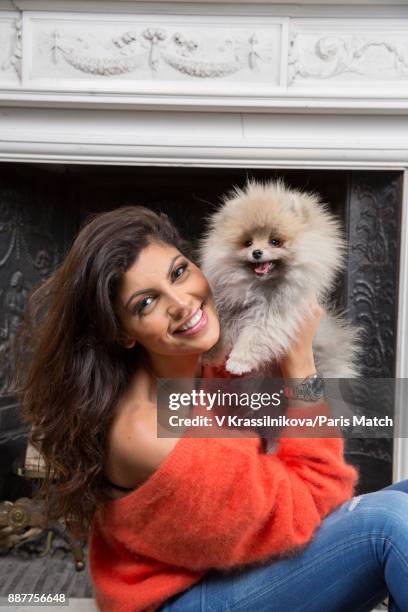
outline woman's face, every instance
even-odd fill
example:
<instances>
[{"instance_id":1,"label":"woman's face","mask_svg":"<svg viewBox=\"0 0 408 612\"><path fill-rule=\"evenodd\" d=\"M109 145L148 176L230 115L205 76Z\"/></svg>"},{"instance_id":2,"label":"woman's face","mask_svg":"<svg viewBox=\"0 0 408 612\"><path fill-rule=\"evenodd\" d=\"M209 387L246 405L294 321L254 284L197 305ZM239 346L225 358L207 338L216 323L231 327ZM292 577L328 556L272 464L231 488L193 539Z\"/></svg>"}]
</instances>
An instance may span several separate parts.
<instances>
[{"instance_id":1,"label":"woman's face","mask_svg":"<svg viewBox=\"0 0 408 612\"><path fill-rule=\"evenodd\" d=\"M160 243L153 243L143 249L136 261L123 276L119 288L116 305L116 310L126 338L125 346L131 348L138 342L151 354L167 355L203 353L211 348L218 340L220 331L219 322L209 284L200 269L179 252L175 247Z\"/></svg>"}]
</instances>

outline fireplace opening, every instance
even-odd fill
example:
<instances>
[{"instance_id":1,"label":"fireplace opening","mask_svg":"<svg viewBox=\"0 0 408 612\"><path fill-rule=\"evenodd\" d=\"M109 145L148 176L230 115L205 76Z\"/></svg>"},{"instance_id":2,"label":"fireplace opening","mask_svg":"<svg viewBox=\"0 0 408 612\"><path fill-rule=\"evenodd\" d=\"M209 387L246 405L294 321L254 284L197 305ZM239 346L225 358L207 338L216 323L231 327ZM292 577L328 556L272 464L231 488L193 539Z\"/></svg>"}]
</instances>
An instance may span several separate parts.
<instances>
[{"instance_id":1,"label":"fireplace opening","mask_svg":"<svg viewBox=\"0 0 408 612\"><path fill-rule=\"evenodd\" d=\"M27 431L19 420L17 403L7 388L7 376L9 369L9 345L18 327L30 289L45 279L64 256L79 228L88 215L125 205L140 204L168 213L187 239L197 240L203 230L205 217L212 211L222 195L236 185L242 186L248 178L263 180L281 178L291 187L318 192L343 221L349 241L347 269L339 280L332 296L333 303L346 310L351 320L364 327L364 348L363 373L366 377L395 377L398 287L398 270L402 189L402 173L397 171L287 170L232 168L162 167L2 163L0 167L0 478L0 500L14 500L22 496L30 496L32 484L14 473L13 464L26 451ZM351 439L346 444L348 459L360 469L360 492L375 490L392 482L392 439ZM375 414L381 415L385 405L374 402L370 410Z\"/></svg>"}]
</instances>

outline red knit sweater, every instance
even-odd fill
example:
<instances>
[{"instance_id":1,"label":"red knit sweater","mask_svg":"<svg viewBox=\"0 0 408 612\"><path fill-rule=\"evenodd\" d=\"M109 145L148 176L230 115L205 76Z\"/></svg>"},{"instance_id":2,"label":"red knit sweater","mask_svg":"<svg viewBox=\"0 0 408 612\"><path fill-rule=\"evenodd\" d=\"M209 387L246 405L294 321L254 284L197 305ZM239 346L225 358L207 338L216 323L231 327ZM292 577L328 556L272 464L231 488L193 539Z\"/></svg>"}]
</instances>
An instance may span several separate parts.
<instances>
[{"instance_id":1,"label":"red knit sweater","mask_svg":"<svg viewBox=\"0 0 408 612\"><path fill-rule=\"evenodd\" d=\"M271 562L271 557L291 551L295 552L308 543L324 517L352 495L357 476L355 469L344 462L342 438L280 438L277 452L272 455L263 452L260 438L194 438L182 437L152 476L137 489L124 497L106 503L95 512L89 542L90 569L97 604L103 612L152 612L171 596L188 588L201 579L210 568L224 570L256 562ZM300 415L323 414L328 408L322 404L316 408L290 409Z\"/></svg>"}]
</instances>

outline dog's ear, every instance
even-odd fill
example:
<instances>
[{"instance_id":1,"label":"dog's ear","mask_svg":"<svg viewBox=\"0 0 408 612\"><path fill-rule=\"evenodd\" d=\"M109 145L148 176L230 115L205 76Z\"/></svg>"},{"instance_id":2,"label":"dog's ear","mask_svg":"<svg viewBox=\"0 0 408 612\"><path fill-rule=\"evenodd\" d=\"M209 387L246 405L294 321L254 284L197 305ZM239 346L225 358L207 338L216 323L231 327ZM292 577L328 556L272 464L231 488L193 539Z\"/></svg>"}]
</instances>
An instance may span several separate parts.
<instances>
[{"instance_id":1,"label":"dog's ear","mask_svg":"<svg viewBox=\"0 0 408 612\"><path fill-rule=\"evenodd\" d=\"M301 195L297 193L290 192L288 195L288 206L289 210L297 215L301 219L305 221L309 220L309 212L308 208L307 203Z\"/></svg>"},{"instance_id":2,"label":"dog's ear","mask_svg":"<svg viewBox=\"0 0 408 612\"><path fill-rule=\"evenodd\" d=\"M227 205L228 207L232 206L233 207L237 205L241 202L241 199L247 195L248 184L245 189L240 188L238 185L234 185L221 199L221 204L220 208L224 207Z\"/></svg>"}]
</instances>

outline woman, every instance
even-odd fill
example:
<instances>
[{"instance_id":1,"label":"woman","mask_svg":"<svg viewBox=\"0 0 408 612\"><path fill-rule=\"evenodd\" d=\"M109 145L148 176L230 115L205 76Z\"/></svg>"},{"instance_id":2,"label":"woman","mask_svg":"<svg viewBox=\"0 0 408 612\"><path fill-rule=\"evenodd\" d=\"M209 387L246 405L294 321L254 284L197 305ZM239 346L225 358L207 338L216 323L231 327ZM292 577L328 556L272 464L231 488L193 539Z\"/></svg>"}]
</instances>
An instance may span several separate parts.
<instances>
[{"instance_id":1,"label":"woman","mask_svg":"<svg viewBox=\"0 0 408 612\"><path fill-rule=\"evenodd\" d=\"M219 335L219 324L210 289L200 270L186 257L185 246L167 218L140 207L126 207L96 216L81 230L64 262L46 283L33 294L19 340L18 383L24 419L32 425L32 442L40 446L50 473L44 487L50 517L64 517L77 532L90 530L90 566L97 602L102 610L163 610L167 612L243 610L369 610L391 592L391 610L408 610L408 481L384 490L350 499L356 480L355 470L344 462L341 437L299 438L281 437L275 455L263 454L259 438L165 438L157 436L157 378L191 378L207 374L200 365L201 355L215 344ZM323 311L316 304L280 368L286 378L304 378L315 371L311 342ZM313 414L318 407L305 403L298 414Z\"/></svg>"}]
</instances>

